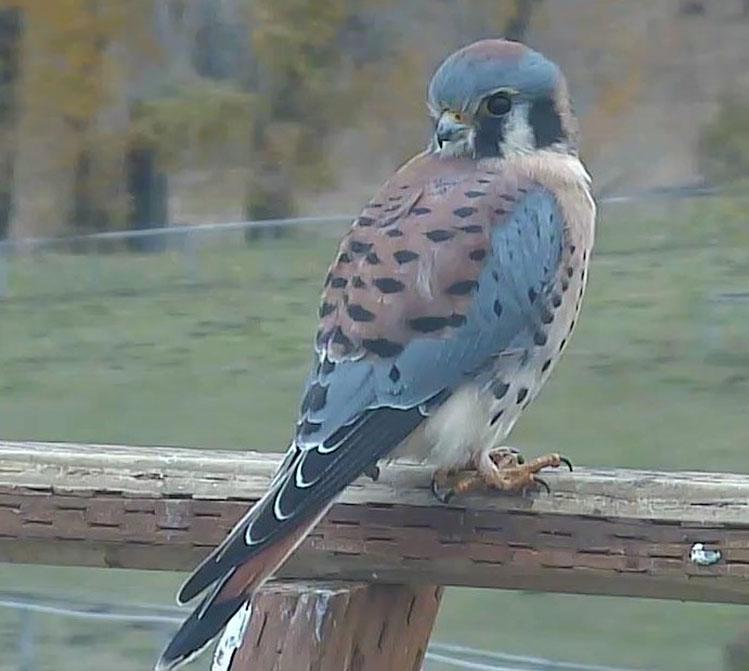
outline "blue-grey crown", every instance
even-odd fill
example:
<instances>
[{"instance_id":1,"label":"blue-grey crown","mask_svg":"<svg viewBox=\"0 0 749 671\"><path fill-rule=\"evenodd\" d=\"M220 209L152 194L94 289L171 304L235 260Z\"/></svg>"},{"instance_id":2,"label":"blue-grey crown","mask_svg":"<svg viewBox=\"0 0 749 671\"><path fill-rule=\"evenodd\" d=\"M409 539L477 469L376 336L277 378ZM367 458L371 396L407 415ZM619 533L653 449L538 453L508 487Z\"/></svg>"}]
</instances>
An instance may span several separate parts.
<instances>
[{"instance_id":1,"label":"blue-grey crown","mask_svg":"<svg viewBox=\"0 0 749 671\"><path fill-rule=\"evenodd\" d=\"M449 108L454 110L467 109L499 88L513 89L523 98L532 99L543 97L552 97L562 75L558 66L539 53L519 43L496 39L476 42L452 54L439 67L432 78L428 90L428 99L430 106L436 109Z\"/></svg>"}]
</instances>

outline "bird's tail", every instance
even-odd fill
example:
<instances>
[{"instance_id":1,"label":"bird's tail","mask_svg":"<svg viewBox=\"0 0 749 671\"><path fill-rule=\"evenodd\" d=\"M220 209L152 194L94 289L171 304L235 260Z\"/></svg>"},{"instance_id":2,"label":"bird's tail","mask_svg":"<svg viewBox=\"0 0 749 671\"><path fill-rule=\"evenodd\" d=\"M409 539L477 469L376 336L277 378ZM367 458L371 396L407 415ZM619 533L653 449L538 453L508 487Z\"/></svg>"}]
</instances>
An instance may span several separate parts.
<instances>
[{"instance_id":1,"label":"bird's tail","mask_svg":"<svg viewBox=\"0 0 749 671\"><path fill-rule=\"evenodd\" d=\"M179 603L188 602L210 588L211 592L182 626L164 651L156 667L157 671L167 671L175 669L201 652L257 590L284 562L328 510L339 493L350 483L406 438L423 420L425 416L418 407L402 409L384 407L369 410L353 422L342 427L321 443L300 448L293 444L265 495L255 504L229 535L183 584L178 596Z\"/></svg>"},{"instance_id":2,"label":"bird's tail","mask_svg":"<svg viewBox=\"0 0 749 671\"><path fill-rule=\"evenodd\" d=\"M162 653L155 667L155 671L171 671L187 663L201 653L219 633L239 609L251 599L253 595L272 574L277 570L328 510L329 504L322 512L308 519L293 531L254 556L249 561L234 568L226 575L183 623ZM239 533L249 522L246 517L232 533L230 538Z\"/></svg>"}]
</instances>

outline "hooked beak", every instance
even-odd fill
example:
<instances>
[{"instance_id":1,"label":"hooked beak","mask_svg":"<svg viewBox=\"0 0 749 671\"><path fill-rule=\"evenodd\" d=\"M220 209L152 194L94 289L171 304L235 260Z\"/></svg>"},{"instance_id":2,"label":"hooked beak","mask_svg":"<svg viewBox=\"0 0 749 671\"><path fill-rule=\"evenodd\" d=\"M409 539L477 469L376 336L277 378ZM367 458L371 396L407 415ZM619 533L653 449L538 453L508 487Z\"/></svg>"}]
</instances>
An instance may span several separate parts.
<instances>
[{"instance_id":1,"label":"hooked beak","mask_svg":"<svg viewBox=\"0 0 749 671\"><path fill-rule=\"evenodd\" d=\"M453 112L448 110L442 113L437 123L435 134L436 141L439 148L448 142L453 142L464 139L468 135L470 128L463 120L460 113Z\"/></svg>"}]
</instances>

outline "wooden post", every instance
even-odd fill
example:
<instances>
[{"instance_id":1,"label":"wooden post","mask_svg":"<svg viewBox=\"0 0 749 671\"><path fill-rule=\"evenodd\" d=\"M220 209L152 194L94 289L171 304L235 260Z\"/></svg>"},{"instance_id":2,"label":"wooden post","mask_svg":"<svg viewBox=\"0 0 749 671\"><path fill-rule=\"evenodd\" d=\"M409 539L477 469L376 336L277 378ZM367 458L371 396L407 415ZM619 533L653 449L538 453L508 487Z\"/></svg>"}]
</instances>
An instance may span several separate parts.
<instances>
[{"instance_id":1,"label":"wooden post","mask_svg":"<svg viewBox=\"0 0 749 671\"><path fill-rule=\"evenodd\" d=\"M380 671L385 670L420 671L442 594L442 588L431 586L378 585L361 583L323 582L280 582L267 585L255 598L241 644L236 648L236 632L231 632L219 643L220 661L213 667L229 671Z\"/></svg>"}]
</instances>

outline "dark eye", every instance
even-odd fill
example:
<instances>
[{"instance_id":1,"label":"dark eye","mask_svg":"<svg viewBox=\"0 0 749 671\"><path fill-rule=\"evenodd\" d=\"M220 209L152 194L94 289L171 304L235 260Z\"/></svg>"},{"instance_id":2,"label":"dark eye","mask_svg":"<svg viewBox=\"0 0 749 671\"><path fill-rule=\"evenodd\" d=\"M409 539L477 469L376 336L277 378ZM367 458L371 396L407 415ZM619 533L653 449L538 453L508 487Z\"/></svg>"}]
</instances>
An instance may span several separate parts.
<instances>
[{"instance_id":1,"label":"dark eye","mask_svg":"<svg viewBox=\"0 0 749 671\"><path fill-rule=\"evenodd\" d=\"M496 116L501 116L507 114L510 110L512 106L512 102L510 96L506 93L496 93L488 98L486 102L486 108L489 114Z\"/></svg>"}]
</instances>

